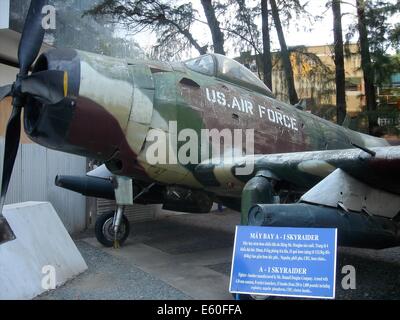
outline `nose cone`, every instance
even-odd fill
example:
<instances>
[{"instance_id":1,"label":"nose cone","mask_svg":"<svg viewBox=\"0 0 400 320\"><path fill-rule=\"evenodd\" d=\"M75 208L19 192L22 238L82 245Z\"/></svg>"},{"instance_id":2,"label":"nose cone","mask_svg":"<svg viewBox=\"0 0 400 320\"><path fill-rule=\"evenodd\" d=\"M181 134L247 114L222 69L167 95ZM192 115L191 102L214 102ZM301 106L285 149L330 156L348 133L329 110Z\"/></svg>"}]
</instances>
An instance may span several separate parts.
<instances>
[{"instance_id":1,"label":"nose cone","mask_svg":"<svg viewBox=\"0 0 400 320\"><path fill-rule=\"evenodd\" d=\"M32 72L36 72L48 70L59 70L67 72L68 76L68 96L72 97L76 97L79 92L80 80L80 59L77 51L72 49L51 49L40 56L37 61Z\"/></svg>"},{"instance_id":2,"label":"nose cone","mask_svg":"<svg viewBox=\"0 0 400 320\"><path fill-rule=\"evenodd\" d=\"M115 61L106 57L96 56L92 60L101 59L100 66L104 72L93 71L85 58L88 54L69 49L53 49L40 56L32 72L37 72L49 70L61 70L67 73L67 95L62 101L56 104L48 105L42 103L36 99L30 97L24 111L24 123L25 131L34 142L52 149L105 161L118 154L118 150L125 150L133 160L134 156L127 145L123 129L118 119L125 123L128 117L131 106L132 92L127 93L123 90L116 94L107 85L117 90L119 82L130 86L129 81L122 81L113 78L113 74L108 74L107 69ZM114 104L120 96L128 96L126 103ZM119 73L120 66L126 66L125 62L121 62L116 69ZM119 118L120 110L126 111ZM123 69L127 77L129 76L127 69ZM110 111L115 110L115 115Z\"/></svg>"},{"instance_id":3,"label":"nose cone","mask_svg":"<svg viewBox=\"0 0 400 320\"><path fill-rule=\"evenodd\" d=\"M28 98L28 102L24 112L24 125L26 133L36 142L45 146L56 149L65 143L65 139L68 131L73 114L73 108L79 92L80 80L80 59L76 50L68 49L53 49L46 52L39 57L33 69L33 73L48 70L58 70L65 71L67 75L62 85L67 95L65 99L55 105L45 105L41 103L33 98Z\"/></svg>"}]
</instances>

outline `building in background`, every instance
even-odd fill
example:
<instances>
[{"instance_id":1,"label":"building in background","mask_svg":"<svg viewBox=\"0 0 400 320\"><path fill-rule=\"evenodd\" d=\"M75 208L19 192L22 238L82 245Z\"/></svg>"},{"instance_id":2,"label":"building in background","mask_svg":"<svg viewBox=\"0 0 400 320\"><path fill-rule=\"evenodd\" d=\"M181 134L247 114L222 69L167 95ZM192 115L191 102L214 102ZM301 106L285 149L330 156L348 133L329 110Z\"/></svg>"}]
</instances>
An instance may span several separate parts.
<instances>
[{"instance_id":1,"label":"building in background","mask_svg":"<svg viewBox=\"0 0 400 320\"><path fill-rule=\"evenodd\" d=\"M290 48L290 56L294 74L295 81L295 85L299 98L306 101L307 109L318 115L333 121L336 116L336 95L334 55L332 46L323 45L310 47L300 46ZM363 73L361 69L361 57L358 52L358 44L351 44L346 47L345 62L347 111L351 117L362 111L365 104L365 93L363 79ZM286 78L282 62L279 53L274 52L273 55L273 72L272 77L273 85L272 89L277 98L283 101L289 101L287 91ZM244 53L238 60L249 65L254 58ZM260 67L255 70L262 79L262 68ZM261 57L257 57L257 65L262 66Z\"/></svg>"},{"instance_id":2,"label":"building in background","mask_svg":"<svg viewBox=\"0 0 400 320\"><path fill-rule=\"evenodd\" d=\"M333 45L289 47L291 62L295 80L295 85L299 98L306 101L307 110L329 120L335 121L336 115L336 94L334 52ZM355 117L366 111L365 87L358 44L347 44L345 48L345 61L346 93L347 111L350 118ZM377 88L379 112L385 113L388 108L393 112L400 111L400 73L394 73L386 84ZM272 54L273 60L273 72L272 77L274 93L278 99L289 102L284 70L278 51ZM245 52L236 59L247 66L262 79L262 58ZM400 122L392 117L389 121L383 115L380 122L384 126L389 122L393 124Z\"/></svg>"},{"instance_id":3,"label":"building in background","mask_svg":"<svg viewBox=\"0 0 400 320\"><path fill-rule=\"evenodd\" d=\"M383 104L394 107L399 110L400 110L400 73L395 73L391 76L389 84L388 82L380 88L378 88L378 98L380 103Z\"/></svg>"},{"instance_id":4,"label":"building in background","mask_svg":"<svg viewBox=\"0 0 400 320\"><path fill-rule=\"evenodd\" d=\"M400 130L400 73L393 73L388 82L379 87L377 91L377 98L381 107L380 109L380 113L377 119L379 126L389 128L387 134L398 135Z\"/></svg>"},{"instance_id":5,"label":"building in background","mask_svg":"<svg viewBox=\"0 0 400 320\"><path fill-rule=\"evenodd\" d=\"M84 175L89 167L88 159L48 149L31 142L26 135L22 133L21 142L7 196L6 203L12 203L28 201L47 201L51 202L69 232L79 232L90 226L93 222L96 214L112 209L112 203L108 203L101 200L88 199L78 194L56 187L54 181L57 174L70 175ZM51 0L50 3L56 7L56 29L46 33L45 42L42 47L41 51L54 47L67 47L120 57L127 57L140 58L144 56L140 48L135 44L114 36L112 27L101 21L96 21L89 17L82 17L83 12L91 7L96 2L91 0ZM18 71L17 50L24 21L29 5L29 0L0 0L0 87L14 82ZM128 219L137 221L155 218L158 207L153 206L135 206L127 209ZM3 151L5 129L11 110L11 99L7 98L0 103L0 146Z\"/></svg>"}]
</instances>

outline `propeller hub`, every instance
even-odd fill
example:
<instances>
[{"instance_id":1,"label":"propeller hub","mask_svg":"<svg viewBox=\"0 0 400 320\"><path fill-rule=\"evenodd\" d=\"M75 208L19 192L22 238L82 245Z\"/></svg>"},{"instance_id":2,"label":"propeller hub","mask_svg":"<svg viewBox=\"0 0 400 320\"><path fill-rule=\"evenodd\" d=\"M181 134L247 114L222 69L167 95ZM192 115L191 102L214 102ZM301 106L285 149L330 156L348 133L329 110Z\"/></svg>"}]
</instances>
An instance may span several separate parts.
<instances>
[{"instance_id":1,"label":"propeller hub","mask_svg":"<svg viewBox=\"0 0 400 320\"><path fill-rule=\"evenodd\" d=\"M45 86L40 91L56 103L50 103L33 95L28 96L24 113L24 124L25 130L32 140L43 145L54 148L65 143L65 136L71 121L76 98L79 94L80 74L80 60L76 50L68 49L51 49L40 55L33 69L32 78L23 82L22 91L24 91L24 85L35 78L45 74Z\"/></svg>"},{"instance_id":2,"label":"propeller hub","mask_svg":"<svg viewBox=\"0 0 400 320\"><path fill-rule=\"evenodd\" d=\"M17 74L16 81L12 84L11 95L13 99L13 101L12 103L14 107L21 108L24 106L24 96L21 90L22 76L19 74Z\"/></svg>"}]
</instances>

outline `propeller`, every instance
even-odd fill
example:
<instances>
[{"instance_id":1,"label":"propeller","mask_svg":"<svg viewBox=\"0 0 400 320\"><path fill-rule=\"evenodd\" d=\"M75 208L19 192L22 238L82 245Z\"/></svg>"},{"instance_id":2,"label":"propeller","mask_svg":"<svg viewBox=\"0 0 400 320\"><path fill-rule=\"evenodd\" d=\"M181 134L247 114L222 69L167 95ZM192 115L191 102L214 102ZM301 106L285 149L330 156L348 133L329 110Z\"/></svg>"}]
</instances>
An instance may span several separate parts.
<instances>
[{"instance_id":1,"label":"propeller","mask_svg":"<svg viewBox=\"0 0 400 320\"><path fill-rule=\"evenodd\" d=\"M31 0L29 10L25 22L18 50L18 57L20 69L14 84L0 87L0 101L9 96L12 97L12 112L6 128L5 143L2 162L3 166L1 175L0 206L0 243L14 239L16 238L2 213L3 207L20 141L21 121L22 108L25 106L28 96L46 105L51 105L56 104L64 99L67 95L67 90L68 78L66 72L57 70L49 70L38 72L28 75L29 70L39 53L44 37L45 31L42 25L42 9L46 4L48 0Z\"/></svg>"},{"instance_id":2,"label":"propeller","mask_svg":"<svg viewBox=\"0 0 400 320\"><path fill-rule=\"evenodd\" d=\"M21 92L24 94L28 94L40 102L47 105L51 105L56 104L63 100L66 97L67 93L68 76L67 72L56 70L45 70L47 71L36 72L26 78L21 80Z\"/></svg>"}]
</instances>

